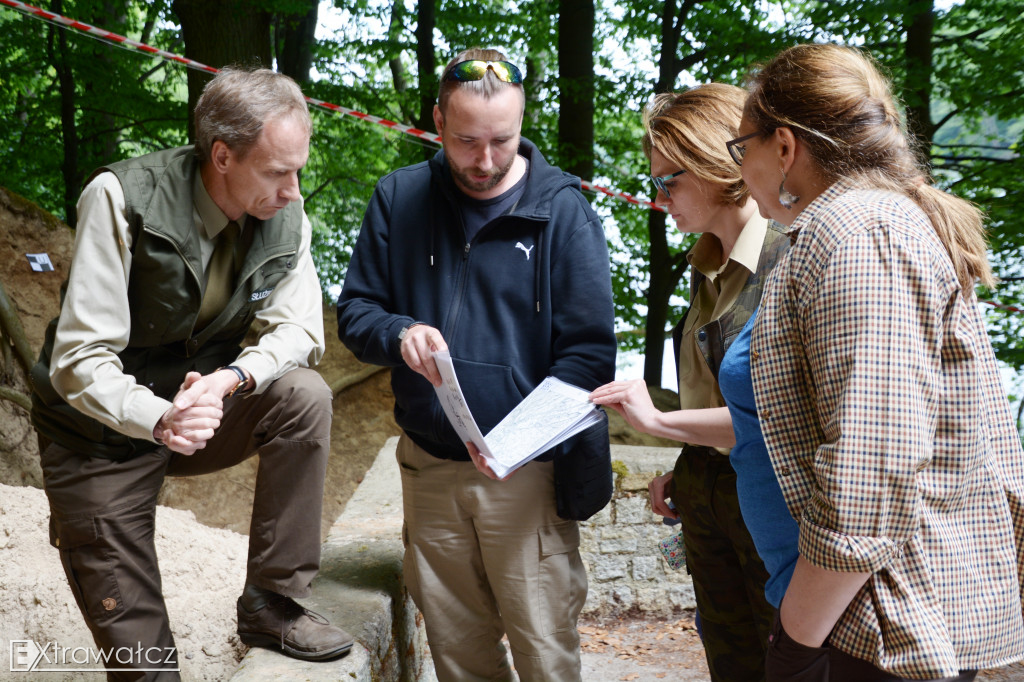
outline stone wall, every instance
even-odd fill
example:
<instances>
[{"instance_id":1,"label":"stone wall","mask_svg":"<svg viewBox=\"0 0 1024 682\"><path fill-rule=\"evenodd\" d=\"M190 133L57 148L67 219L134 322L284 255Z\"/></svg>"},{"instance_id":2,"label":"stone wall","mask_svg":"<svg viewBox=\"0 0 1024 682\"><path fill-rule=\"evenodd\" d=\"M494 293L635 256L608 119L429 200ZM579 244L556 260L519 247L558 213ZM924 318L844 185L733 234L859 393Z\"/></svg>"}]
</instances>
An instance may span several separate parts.
<instances>
[{"instance_id":1,"label":"stone wall","mask_svg":"<svg viewBox=\"0 0 1024 682\"><path fill-rule=\"evenodd\" d=\"M602 511L581 525L581 554L588 569L589 593L584 609L584 615L600 617L629 612L668 617L695 605L692 583L685 569L671 570L657 545L660 540L678 532L679 526L668 526L650 509L647 487L652 477L672 469L679 449L612 445L612 456L616 471L616 488L611 503Z\"/></svg>"}]
</instances>

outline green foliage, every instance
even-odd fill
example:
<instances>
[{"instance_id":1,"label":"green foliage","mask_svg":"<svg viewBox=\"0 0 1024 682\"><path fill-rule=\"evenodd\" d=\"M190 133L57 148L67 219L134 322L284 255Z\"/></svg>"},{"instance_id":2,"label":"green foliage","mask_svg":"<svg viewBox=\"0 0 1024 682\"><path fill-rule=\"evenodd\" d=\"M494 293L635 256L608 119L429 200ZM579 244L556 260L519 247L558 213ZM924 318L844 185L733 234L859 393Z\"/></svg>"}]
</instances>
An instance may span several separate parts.
<instances>
[{"instance_id":1,"label":"green foliage","mask_svg":"<svg viewBox=\"0 0 1024 682\"><path fill-rule=\"evenodd\" d=\"M1024 231L1018 229L1024 173L1019 152L1024 139L1020 107L1024 90L1024 21L1018 0L965 0L941 10L926 0L671 0L618 0L596 3L595 56L595 183L649 198L648 164L640 149L640 111L657 88L676 89L711 80L740 84L751 66L796 41L830 41L863 46L891 73L898 96L915 106L920 84L907 74L906 22L915 10L933 12L930 67L932 136L928 152L937 182L978 203L988 214L994 266L1003 283L982 297L1024 308ZM97 166L126 156L186 142L185 67L112 47L0 7L0 156L8 170L3 182L60 216L68 216L82 180ZM311 96L411 125L420 117L421 96L434 97L437 74L418 74L416 51L417 2L412 0L335 0L334 9L344 17L331 34L315 42ZM437 150L429 143L348 117L314 110L315 133L302 184L314 230L314 255L326 292L341 283L367 201L378 178L399 166L422 161ZM498 46L525 69L529 87L524 133L556 164L558 107L557 1L553 0L436 0L433 47L437 71L458 51L469 46ZM650 276L648 211L601 195L593 203L603 217L612 252L614 288L623 349L642 347ZM53 6L56 11L180 54L185 50L167 0L66 0ZM988 313L998 357L1016 367L1024 366L1024 314L992 308ZM281 16L305 12L306 0L259 0L259 7ZM671 254L678 255L691 244L668 221L664 228ZM679 319L685 299L687 279L681 278L668 318Z\"/></svg>"},{"instance_id":2,"label":"green foliage","mask_svg":"<svg viewBox=\"0 0 1024 682\"><path fill-rule=\"evenodd\" d=\"M182 69L138 52L130 53L11 11L0 11L0 64L0 118L6 122L0 130L0 151L5 169L19 169L17 174L8 171L4 183L64 219L68 219L68 205L61 198L76 195L80 184L97 166L137 153L184 143L184 74ZM80 0L64 4L63 12L89 23L103 23L107 29L138 39L157 14L158 6L127 2L102 3L97 0ZM169 50L181 50L177 32L169 28L154 30L146 37L151 44Z\"/></svg>"},{"instance_id":3,"label":"green foliage","mask_svg":"<svg viewBox=\"0 0 1024 682\"><path fill-rule=\"evenodd\" d=\"M987 214L993 269L1002 282L994 291L979 289L981 299L1024 310L1024 233L1018 227L1024 178L1024 163L1020 156L1024 125L1020 112L1024 93L1024 71L1020 57L1024 42L1024 14L1015 0L966 0L943 10L932 7L930 2L842 0L809 3L800 29L808 39L844 38L847 43L864 45L891 74L897 95L910 106L916 104L914 76L907 73L905 15L911 10L931 9L934 19L931 65L931 121L935 130L926 149L936 184L978 204ZM985 306L991 336L998 358L1016 369L1024 368L1024 313Z\"/></svg>"}]
</instances>

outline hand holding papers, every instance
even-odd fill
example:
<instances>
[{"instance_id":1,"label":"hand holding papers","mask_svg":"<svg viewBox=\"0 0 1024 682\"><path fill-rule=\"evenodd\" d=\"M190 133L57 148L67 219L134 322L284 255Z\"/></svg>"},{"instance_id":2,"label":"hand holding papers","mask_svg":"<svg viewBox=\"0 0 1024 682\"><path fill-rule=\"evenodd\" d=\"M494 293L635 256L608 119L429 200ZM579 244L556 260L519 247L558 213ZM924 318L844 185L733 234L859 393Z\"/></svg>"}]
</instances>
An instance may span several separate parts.
<instances>
[{"instance_id":1,"label":"hand holding papers","mask_svg":"<svg viewBox=\"0 0 1024 682\"><path fill-rule=\"evenodd\" d=\"M492 470L499 478L503 478L519 467L558 444L601 420L600 412L589 400L588 392L549 376L485 436L480 431L465 401L448 351L437 351L433 355L442 379L441 385L435 389L446 415L463 442L470 441L476 445Z\"/></svg>"}]
</instances>

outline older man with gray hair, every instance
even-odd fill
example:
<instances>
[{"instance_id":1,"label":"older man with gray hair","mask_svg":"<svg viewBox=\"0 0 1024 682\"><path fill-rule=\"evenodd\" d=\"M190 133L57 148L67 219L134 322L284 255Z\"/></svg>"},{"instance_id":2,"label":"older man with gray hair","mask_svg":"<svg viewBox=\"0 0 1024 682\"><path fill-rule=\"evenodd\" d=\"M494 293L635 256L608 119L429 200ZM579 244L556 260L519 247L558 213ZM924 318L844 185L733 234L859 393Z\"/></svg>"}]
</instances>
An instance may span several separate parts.
<instances>
[{"instance_id":1,"label":"older man with gray hair","mask_svg":"<svg viewBox=\"0 0 1024 682\"><path fill-rule=\"evenodd\" d=\"M324 352L321 292L310 254L311 228L302 206L297 175L308 159L311 120L301 91L291 79L268 70L247 71L225 69L207 85L195 109L197 145L162 151L108 165L93 173L81 196L75 250L60 316L51 323L33 378L33 422L41 436L53 442L40 455L51 510L50 533L83 616L102 651L139 651L139 657L111 656L109 679L177 679L177 656L165 606L154 544L154 509L164 476L196 475L226 468L259 453L246 584L238 603L238 633L244 644L273 647L302 660L325 660L349 651L353 638L292 601L307 596L320 561L320 519L332 413L330 389L312 369ZM249 346L244 339L254 322L261 330Z\"/></svg>"}]
</instances>

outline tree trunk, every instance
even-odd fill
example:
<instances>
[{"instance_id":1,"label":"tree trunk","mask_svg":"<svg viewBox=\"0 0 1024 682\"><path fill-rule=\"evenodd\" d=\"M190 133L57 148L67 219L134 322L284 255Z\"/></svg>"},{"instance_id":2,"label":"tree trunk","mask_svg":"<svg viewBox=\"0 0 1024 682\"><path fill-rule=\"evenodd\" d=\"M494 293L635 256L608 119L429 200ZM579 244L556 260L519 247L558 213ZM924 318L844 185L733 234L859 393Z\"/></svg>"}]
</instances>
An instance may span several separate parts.
<instances>
[{"instance_id":1,"label":"tree trunk","mask_svg":"<svg viewBox=\"0 0 1024 682\"><path fill-rule=\"evenodd\" d=\"M436 0L421 0L417 3L416 50L420 98L419 115L414 120L414 126L425 131L433 131L435 127L433 121L433 109L437 96L439 84L433 38L436 21ZM423 151L424 160L430 159L435 153L433 148L424 146Z\"/></svg>"},{"instance_id":2,"label":"tree trunk","mask_svg":"<svg viewBox=\"0 0 1024 682\"><path fill-rule=\"evenodd\" d=\"M108 112L91 114L82 112L100 120L100 125L87 126L83 124L83 128L98 128L98 132L93 133L94 139L85 143L82 156L85 163L91 163L94 159L106 164L116 158L121 137L121 128L116 117ZM109 74L116 72L116 60L124 58L121 54L99 43L90 40L90 57L100 68L101 80L83 82L83 89L95 100L96 96L103 97L109 90ZM96 15L91 18L93 22L121 34L126 34L128 4L122 0L115 2L108 0L101 3L97 8ZM91 172L93 168L86 168L83 172Z\"/></svg>"},{"instance_id":3,"label":"tree trunk","mask_svg":"<svg viewBox=\"0 0 1024 682\"><path fill-rule=\"evenodd\" d=\"M674 274L672 259L666 237L666 216L663 212L651 210L648 214L649 254L649 286L646 297L647 305L647 315L644 342L644 380L647 385L660 387L662 383L664 348L668 323L668 312L670 298L679 285L679 277Z\"/></svg>"},{"instance_id":4,"label":"tree trunk","mask_svg":"<svg viewBox=\"0 0 1024 682\"><path fill-rule=\"evenodd\" d=\"M51 25L48 29L48 50L51 64L56 72L60 91L60 107L63 159L61 170L63 178L65 222L74 229L77 223L77 214L76 205L81 183L83 178L79 166L79 139L76 120L76 89L73 71L70 63L66 31ZM64 15L63 0L53 0L50 5L51 11L60 15Z\"/></svg>"},{"instance_id":5,"label":"tree trunk","mask_svg":"<svg viewBox=\"0 0 1024 682\"><path fill-rule=\"evenodd\" d=\"M670 298L679 286L681 274L676 272L666 236L667 225L666 216L663 212L651 210L648 217L649 253L649 286L646 297L648 311L644 344L644 380L647 385L660 387L662 382L664 349L668 325L668 311ZM658 76L653 93L658 94L670 91L678 77L682 62L677 57L681 24L691 4L685 2L682 9L677 8L675 0L664 0L661 29L661 48Z\"/></svg>"},{"instance_id":6,"label":"tree trunk","mask_svg":"<svg viewBox=\"0 0 1024 682\"><path fill-rule=\"evenodd\" d=\"M906 31L905 54L906 81L904 90L907 107L907 117L910 129L917 137L926 153L930 147L935 128L931 115L931 98L933 63L933 55L934 9L932 0L917 0L907 7L904 16L904 26Z\"/></svg>"},{"instance_id":7,"label":"tree trunk","mask_svg":"<svg viewBox=\"0 0 1024 682\"><path fill-rule=\"evenodd\" d=\"M172 0L172 10L180 21L184 40L186 57L215 68L231 65L249 67L271 67L270 13L253 9L250 3L239 0ZM205 84L211 79L213 75L188 69L189 112L192 112ZM189 138L194 139L194 120L190 114L188 122Z\"/></svg>"},{"instance_id":8,"label":"tree trunk","mask_svg":"<svg viewBox=\"0 0 1024 682\"><path fill-rule=\"evenodd\" d=\"M388 61L389 66L392 76L395 92L400 94L408 91L408 85L406 69L401 57L401 36L404 26L405 7L403 3L395 2L392 6L388 32L388 43L394 46L394 55ZM407 111L403 112L411 121L415 114Z\"/></svg>"},{"instance_id":9,"label":"tree trunk","mask_svg":"<svg viewBox=\"0 0 1024 682\"><path fill-rule=\"evenodd\" d=\"M313 60L313 48L318 17L319 0L307 0L308 7L304 13L282 15L277 18L277 43L279 47L278 61L278 71L289 76L302 87L309 83Z\"/></svg>"},{"instance_id":10,"label":"tree trunk","mask_svg":"<svg viewBox=\"0 0 1024 682\"><path fill-rule=\"evenodd\" d=\"M595 21L593 0L559 0L559 13L558 60L560 77L558 132L559 146L559 165L565 170L585 180L592 180L594 173L594 31Z\"/></svg>"}]
</instances>

